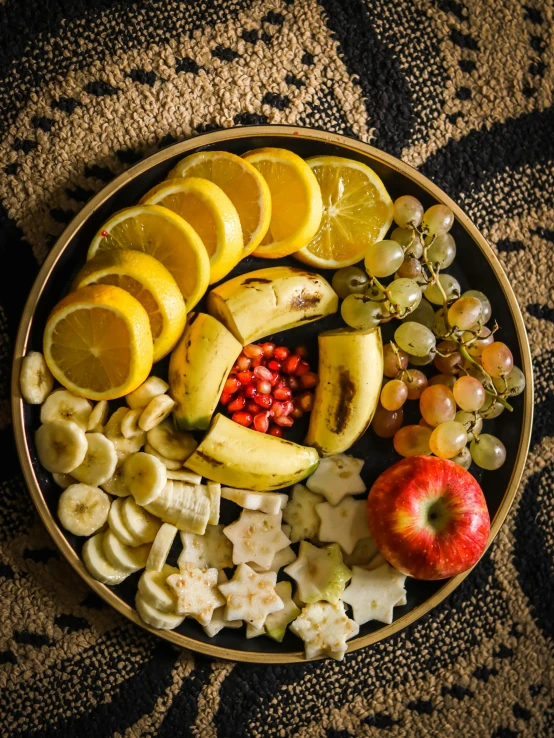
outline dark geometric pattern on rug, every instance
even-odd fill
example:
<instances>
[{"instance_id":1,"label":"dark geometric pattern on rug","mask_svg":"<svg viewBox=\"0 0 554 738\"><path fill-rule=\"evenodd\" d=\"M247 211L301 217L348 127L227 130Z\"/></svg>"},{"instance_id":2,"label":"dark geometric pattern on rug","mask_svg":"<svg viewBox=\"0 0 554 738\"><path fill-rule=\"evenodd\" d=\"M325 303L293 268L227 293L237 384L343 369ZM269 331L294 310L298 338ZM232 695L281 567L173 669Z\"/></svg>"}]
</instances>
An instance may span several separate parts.
<instances>
[{"instance_id":1,"label":"dark geometric pattern on rug","mask_svg":"<svg viewBox=\"0 0 554 738\"><path fill-rule=\"evenodd\" d=\"M550 0L207 0L203 2L94 0L0 0L0 443L2 462L0 469L0 721L2 736L147 738L151 736L347 738L351 736L466 736L470 738L548 738L554 735L554 461L553 421L554 207L553 6ZM314 662L291 667L223 663L176 649L132 625L94 596L57 552L33 509L17 463L9 413L10 356L22 308L40 264L69 221L104 184L145 156L173 142L213 129L259 123L286 123L324 128L369 142L420 169L460 203L495 248L513 284L527 324L536 372L536 420L530 456L515 505L489 553L449 599L428 615L391 639L347 656L343 662Z\"/></svg>"}]
</instances>

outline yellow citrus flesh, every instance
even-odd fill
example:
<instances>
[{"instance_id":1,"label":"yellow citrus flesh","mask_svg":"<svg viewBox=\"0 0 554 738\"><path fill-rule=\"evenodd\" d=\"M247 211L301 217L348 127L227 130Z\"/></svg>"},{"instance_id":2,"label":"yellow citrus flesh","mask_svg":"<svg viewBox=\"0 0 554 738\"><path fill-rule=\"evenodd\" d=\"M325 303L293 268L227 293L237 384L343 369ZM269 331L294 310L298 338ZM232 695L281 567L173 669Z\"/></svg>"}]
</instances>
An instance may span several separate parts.
<instances>
[{"instance_id":1,"label":"yellow citrus flesh","mask_svg":"<svg viewBox=\"0 0 554 738\"><path fill-rule=\"evenodd\" d=\"M256 256L268 258L279 258L295 252L307 245L317 232L322 214L322 198L318 183L308 164L297 155L285 149L271 148L264 148L247 152L243 157L256 168L267 182L271 194L272 212L269 228L265 236L255 251Z\"/></svg>"},{"instance_id":2,"label":"yellow citrus flesh","mask_svg":"<svg viewBox=\"0 0 554 738\"><path fill-rule=\"evenodd\" d=\"M187 221L198 234L204 245L210 260L210 284L220 281L236 265L243 255L243 239L239 215L234 205L222 189L209 180L195 177L173 178L161 183L150 190L141 200L142 204L160 205L172 211Z\"/></svg>"},{"instance_id":3,"label":"yellow citrus flesh","mask_svg":"<svg viewBox=\"0 0 554 738\"><path fill-rule=\"evenodd\" d=\"M142 305L124 289L110 285L92 285L80 289L67 295L51 312L46 325L43 341L45 359L53 375L63 386L79 395L93 400L114 399L130 393L146 380L151 370L153 358L153 345L148 314Z\"/></svg>"},{"instance_id":4,"label":"yellow citrus flesh","mask_svg":"<svg viewBox=\"0 0 554 738\"><path fill-rule=\"evenodd\" d=\"M175 281L167 269L153 257L141 252L121 249L98 253L96 257L86 263L77 276L75 282L75 288L96 284L112 285L124 289L139 301L148 313L154 346L153 362L157 362L171 351L178 341L184 329L186 318L186 308L184 299Z\"/></svg>"},{"instance_id":5,"label":"yellow citrus flesh","mask_svg":"<svg viewBox=\"0 0 554 738\"><path fill-rule=\"evenodd\" d=\"M340 157L323 156L309 159L308 163L317 178L323 198L323 214L318 231L309 243L294 256L312 267L334 269L352 265L364 258L365 250L375 242L383 239L391 224L393 208L391 199L383 183L374 171L362 163Z\"/></svg>"},{"instance_id":6,"label":"yellow citrus flesh","mask_svg":"<svg viewBox=\"0 0 554 738\"><path fill-rule=\"evenodd\" d=\"M167 208L153 205L140 205L124 209L113 215L100 229L94 238L88 252L87 259L92 259L99 253L121 249L143 252L152 256L164 265L176 282L189 310L201 299L209 284L210 266L209 259L201 239L189 223Z\"/></svg>"},{"instance_id":7,"label":"yellow citrus flesh","mask_svg":"<svg viewBox=\"0 0 554 738\"><path fill-rule=\"evenodd\" d=\"M271 195L266 181L252 165L244 159L234 154L221 151L211 151L207 152L198 152L187 157L178 163L167 178L178 177L182 178L193 177L203 178L211 181L222 189L236 208L241 224L244 244L243 258L253 252L267 233L271 217Z\"/></svg>"}]
</instances>

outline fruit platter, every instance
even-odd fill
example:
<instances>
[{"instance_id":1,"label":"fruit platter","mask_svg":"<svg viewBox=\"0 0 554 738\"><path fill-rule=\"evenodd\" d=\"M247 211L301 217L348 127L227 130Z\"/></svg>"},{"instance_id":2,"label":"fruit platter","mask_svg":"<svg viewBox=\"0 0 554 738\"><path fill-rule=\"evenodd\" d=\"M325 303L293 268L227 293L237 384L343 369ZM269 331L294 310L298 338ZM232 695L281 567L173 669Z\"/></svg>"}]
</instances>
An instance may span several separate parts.
<instances>
[{"instance_id":1,"label":"fruit platter","mask_svg":"<svg viewBox=\"0 0 554 738\"><path fill-rule=\"evenodd\" d=\"M173 643L217 657L267 663L344 658L345 653L379 641L415 621L449 595L472 570L497 534L517 491L529 444L533 402L530 352L519 306L493 251L462 210L426 178L398 160L367 145L331 133L272 125L215 132L166 148L130 169L102 190L70 224L48 256L27 302L16 344L12 387L14 425L19 456L31 495L45 525L67 560L97 593L128 618Z\"/></svg>"}]
</instances>

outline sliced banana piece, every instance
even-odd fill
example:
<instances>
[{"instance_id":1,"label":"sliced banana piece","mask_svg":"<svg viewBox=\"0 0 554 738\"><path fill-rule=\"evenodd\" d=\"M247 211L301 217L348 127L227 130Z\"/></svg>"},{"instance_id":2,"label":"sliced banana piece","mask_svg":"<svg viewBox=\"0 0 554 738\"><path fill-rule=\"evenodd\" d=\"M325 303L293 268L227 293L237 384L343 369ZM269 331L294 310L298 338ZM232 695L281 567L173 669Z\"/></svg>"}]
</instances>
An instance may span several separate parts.
<instances>
[{"instance_id":1,"label":"sliced banana piece","mask_svg":"<svg viewBox=\"0 0 554 738\"><path fill-rule=\"evenodd\" d=\"M88 426L88 422L92 409L90 402L86 399L75 395L67 390L57 390L49 395L44 402L41 408L40 417L41 423L45 423L53 421L72 421L85 432Z\"/></svg>"},{"instance_id":2,"label":"sliced banana piece","mask_svg":"<svg viewBox=\"0 0 554 738\"><path fill-rule=\"evenodd\" d=\"M104 553L103 545L104 533L98 533L85 541L82 550L82 556L85 566L91 575L100 582L111 585L117 585L127 578L128 573L117 567L112 566L107 559Z\"/></svg>"},{"instance_id":3,"label":"sliced banana piece","mask_svg":"<svg viewBox=\"0 0 554 738\"><path fill-rule=\"evenodd\" d=\"M43 403L47 397L52 391L54 383L54 379L45 361L43 354L39 352L31 351L23 358L21 365L20 380L20 385L21 393L25 401L30 404L39 405Z\"/></svg>"},{"instance_id":4,"label":"sliced banana piece","mask_svg":"<svg viewBox=\"0 0 554 738\"><path fill-rule=\"evenodd\" d=\"M104 554L109 562L116 568L132 573L144 568L150 551L150 544L145 544L137 547L133 547L123 544L112 530L108 529L104 534L103 545Z\"/></svg>"},{"instance_id":5,"label":"sliced banana piece","mask_svg":"<svg viewBox=\"0 0 554 738\"><path fill-rule=\"evenodd\" d=\"M162 524L160 520L149 513L135 502L133 496L125 498L122 508L122 520L127 528L140 543L149 543L153 542Z\"/></svg>"},{"instance_id":6,"label":"sliced banana piece","mask_svg":"<svg viewBox=\"0 0 554 738\"><path fill-rule=\"evenodd\" d=\"M167 577L171 575L180 573L178 568L165 564L160 571L145 570L139 579L138 590L144 600L151 606L162 612L176 614L177 599L175 594L167 584Z\"/></svg>"},{"instance_id":7,"label":"sliced banana piece","mask_svg":"<svg viewBox=\"0 0 554 738\"><path fill-rule=\"evenodd\" d=\"M168 418L147 432L147 442L154 448L157 453L166 458L183 463L195 450L198 444L190 433L176 430L172 420Z\"/></svg>"},{"instance_id":8,"label":"sliced banana piece","mask_svg":"<svg viewBox=\"0 0 554 738\"><path fill-rule=\"evenodd\" d=\"M138 422L140 429L146 432L151 430L165 420L171 413L175 404L174 400L167 395L163 394L153 398L144 410L141 415Z\"/></svg>"},{"instance_id":9,"label":"sliced banana piece","mask_svg":"<svg viewBox=\"0 0 554 738\"><path fill-rule=\"evenodd\" d=\"M151 606L138 591L135 602L137 612L143 621L148 625L157 629L170 630L176 628L183 622L184 618L178 615L161 611Z\"/></svg>"},{"instance_id":10,"label":"sliced banana piece","mask_svg":"<svg viewBox=\"0 0 554 738\"><path fill-rule=\"evenodd\" d=\"M72 421L56 420L42 424L35 433L35 442L40 463L47 471L66 474L70 473L82 463L86 455L88 446L84 431Z\"/></svg>"},{"instance_id":11,"label":"sliced banana piece","mask_svg":"<svg viewBox=\"0 0 554 738\"><path fill-rule=\"evenodd\" d=\"M109 413L109 405L107 400L100 400L93 408L89 417L87 427L87 431L92 432L103 432Z\"/></svg>"},{"instance_id":12,"label":"sliced banana piece","mask_svg":"<svg viewBox=\"0 0 554 738\"><path fill-rule=\"evenodd\" d=\"M120 459L111 478L101 485L102 489L112 495L119 497L128 497L131 493L125 481L123 464L125 459Z\"/></svg>"},{"instance_id":13,"label":"sliced banana piece","mask_svg":"<svg viewBox=\"0 0 554 738\"><path fill-rule=\"evenodd\" d=\"M213 482L207 482L207 493L210 506L210 516L208 522L211 525L218 525L220 513L221 489L221 484Z\"/></svg>"},{"instance_id":14,"label":"sliced banana piece","mask_svg":"<svg viewBox=\"0 0 554 738\"><path fill-rule=\"evenodd\" d=\"M167 479L166 474L166 469L160 460L152 455L142 452L138 452L129 457L124 463L124 479L136 502L141 505L146 505L154 501L160 494L166 484Z\"/></svg>"},{"instance_id":15,"label":"sliced banana piece","mask_svg":"<svg viewBox=\"0 0 554 738\"><path fill-rule=\"evenodd\" d=\"M148 511L160 518L165 522L173 524L180 530L193 533L204 534L210 516L211 508L204 485L186 485L178 481L169 480L158 498L145 506Z\"/></svg>"},{"instance_id":16,"label":"sliced banana piece","mask_svg":"<svg viewBox=\"0 0 554 738\"><path fill-rule=\"evenodd\" d=\"M177 532L177 527L168 523L164 523L160 528L157 533L153 543L146 563L146 569L153 571L160 572L165 564Z\"/></svg>"},{"instance_id":17,"label":"sliced banana piece","mask_svg":"<svg viewBox=\"0 0 554 738\"><path fill-rule=\"evenodd\" d=\"M201 475L196 474L185 470L167 470L167 476L168 480L180 481L186 484L195 485L200 484L202 479Z\"/></svg>"},{"instance_id":18,"label":"sliced banana piece","mask_svg":"<svg viewBox=\"0 0 554 738\"><path fill-rule=\"evenodd\" d=\"M83 461L80 465L73 470L72 475L79 481L91 485L100 485L108 481L114 474L118 458L113 443L101 433L87 433L85 437L87 441L87 452Z\"/></svg>"},{"instance_id":19,"label":"sliced banana piece","mask_svg":"<svg viewBox=\"0 0 554 738\"><path fill-rule=\"evenodd\" d=\"M123 458L139 451L144 444L146 436L143 432L131 438L125 438L121 431L121 424L128 411L127 407L119 407L112 415L109 419L104 430L104 435L111 440L114 445L117 454L119 458Z\"/></svg>"},{"instance_id":20,"label":"sliced banana piece","mask_svg":"<svg viewBox=\"0 0 554 738\"><path fill-rule=\"evenodd\" d=\"M144 542L137 538L136 538L126 524L122 516L122 507L126 499L133 499L131 498L117 498L111 505L108 517L108 523L109 527L121 542L128 546L135 547L139 546Z\"/></svg>"},{"instance_id":21,"label":"sliced banana piece","mask_svg":"<svg viewBox=\"0 0 554 738\"><path fill-rule=\"evenodd\" d=\"M257 511L272 515L278 514L286 505L288 501L288 495L275 492L258 492L227 487L221 488L221 496L225 499L229 500L246 509Z\"/></svg>"},{"instance_id":22,"label":"sliced banana piece","mask_svg":"<svg viewBox=\"0 0 554 738\"><path fill-rule=\"evenodd\" d=\"M144 452L152 455L159 459L164 465L168 471L175 471L181 468L181 462L169 459L161 455L146 441L144 448Z\"/></svg>"},{"instance_id":23,"label":"sliced banana piece","mask_svg":"<svg viewBox=\"0 0 554 738\"><path fill-rule=\"evenodd\" d=\"M65 489L71 485L79 483L73 476L69 474L57 473L53 473L53 478L56 485L63 489Z\"/></svg>"},{"instance_id":24,"label":"sliced banana piece","mask_svg":"<svg viewBox=\"0 0 554 738\"><path fill-rule=\"evenodd\" d=\"M165 381L158 377L154 376L150 376L146 381L135 390L126 396L126 401L129 407L133 409L138 408L145 408L154 397L167 392L169 386Z\"/></svg>"},{"instance_id":25,"label":"sliced banana piece","mask_svg":"<svg viewBox=\"0 0 554 738\"><path fill-rule=\"evenodd\" d=\"M58 503L58 515L61 525L68 531L78 536L88 536L99 530L107 520L110 508L109 496L97 487L84 484L74 484L65 489L60 496Z\"/></svg>"},{"instance_id":26,"label":"sliced banana piece","mask_svg":"<svg viewBox=\"0 0 554 738\"><path fill-rule=\"evenodd\" d=\"M141 435L142 432L138 424L139 419L142 413L142 409L138 408L128 410L121 422L121 433L127 440Z\"/></svg>"}]
</instances>

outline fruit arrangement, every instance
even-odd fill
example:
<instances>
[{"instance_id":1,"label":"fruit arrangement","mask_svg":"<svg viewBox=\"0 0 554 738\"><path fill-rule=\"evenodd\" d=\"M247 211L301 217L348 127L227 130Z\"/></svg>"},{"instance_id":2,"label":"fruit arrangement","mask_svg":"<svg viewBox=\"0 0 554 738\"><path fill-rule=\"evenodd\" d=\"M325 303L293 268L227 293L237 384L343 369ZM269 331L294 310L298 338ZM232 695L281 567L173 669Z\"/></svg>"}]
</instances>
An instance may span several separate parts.
<instances>
[{"instance_id":1,"label":"fruit arrangement","mask_svg":"<svg viewBox=\"0 0 554 738\"><path fill-rule=\"evenodd\" d=\"M41 406L35 444L39 461L62 490L58 502L58 522L72 535L85 538L81 558L92 577L113 587L140 570L135 603L138 616L153 629L174 629L190 617L212 638L224 628L245 628L246 638L265 636L281 642L288 629L304 641L306 657L343 658L348 642L370 620L391 624L394 608L407 605L406 578L441 579L465 571L477 562L487 543L491 523L481 488L468 470L471 462L491 471L502 464L506 453L500 440L481 432L484 421L511 407L509 400L524 390L525 380L506 345L495 340L489 300L479 291L460 292L458 281L444 271L455 258L455 242L449 232L455 216L444 204L424 208L409 195L392 202L382 182L367 165L339 157L321 156L305 161L288 150L266 148L238 155L207 150L186 157L136 205L116 213L99 229L70 291L51 312L44 331L43 352L30 351L21 362L21 392L26 402ZM369 429L389 439L402 459L384 472L368 491L362 475L364 461L347 452ZM345 326L319 332L317 356L291 338L288 346L271 339L274 334L339 314ZM292 255L302 263L296 268L279 264L225 278L249 254L270 260ZM403 426L403 406L418 399L422 418L419 424ZM308 428L303 444L286 439L287 431L302 417ZM382 347L381 326L398 319L393 339ZM335 270L330 281L310 269ZM430 379L419 367L427 365L440 372Z\"/></svg>"}]
</instances>

